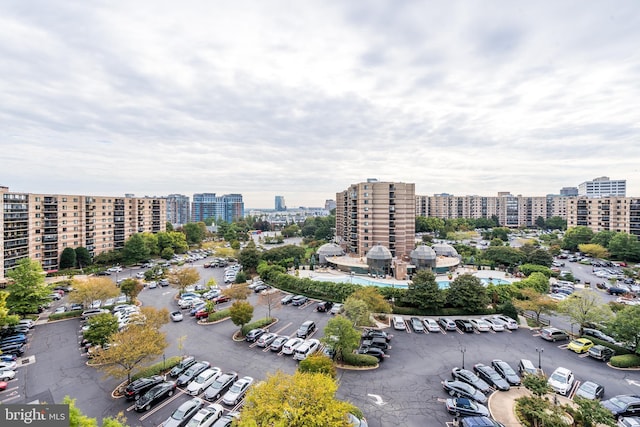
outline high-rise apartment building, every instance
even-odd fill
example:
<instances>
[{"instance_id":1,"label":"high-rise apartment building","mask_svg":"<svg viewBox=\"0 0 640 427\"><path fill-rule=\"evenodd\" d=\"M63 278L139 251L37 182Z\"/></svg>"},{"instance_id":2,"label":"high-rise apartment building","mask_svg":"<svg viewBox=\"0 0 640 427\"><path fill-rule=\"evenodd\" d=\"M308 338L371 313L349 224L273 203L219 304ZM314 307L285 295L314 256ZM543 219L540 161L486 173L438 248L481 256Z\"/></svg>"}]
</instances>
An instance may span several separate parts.
<instances>
[{"instance_id":1,"label":"high-rise apartment building","mask_svg":"<svg viewBox=\"0 0 640 427\"><path fill-rule=\"evenodd\" d=\"M286 211L287 209L284 196L275 196L275 210L279 212Z\"/></svg>"},{"instance_id":2,"label":"high-rise apartment building","mask_svg":"<svg viewBox=\"0 0 640 427\"><path fill-rule=\"evenodd\" d=\"M166 213L167 221L173 225L183 225L189 222L191 218L190 211L190 200L188 196L177 194L171 194L166 197L167 215Z\"/></svg>"},{"instance_id":3,"label":"high-rise apartment building","mask_svg":"<svg viewBox=\"0 0 640 427\"><path fill-rule=\"evenodd\" d=\"M328 211L330 211L336 208L336 202L335 200L327 199L325 202L324 209Z\"/></svg>"},{"instance_id":4,"label":"high-rise apartment building","mask_svg":"<svg viewBox=\"0 0 640 427\"><path fill-rule=\"evenodd\" d=\"M591 181L586 181L578 185L578 196L595 197L602 197L617 196L626 197L626 180L610 180L609 177L604 176L602 177L595 178Z\"/></svg>"},{"instance_id":5,"label":"high-rise apartment building","mask_svg":"<svg viewBox=\"0 0 640 427\"><path fill-rule=\"evenodd\" d=\"M578 196L578 188L576 187L563 187L560 191L560 196Z\"/></svg>"},{"instance_id":6,"label":"high-rise apartment building","mask_svg":"<svg viewBox=\"0 0 640 427\"><path fill-rule=\"evenodd\" d=\"M214 193L199 193L193 195L192 212L192 221L197 222L204 221L209 218L213 218L215 222L220 219L226 222L232 222L236 219L244 217L244 206L243 199L241 194L229 194L218 196Z\"/></svg>"},{"instance_id":7,"label":"high-rise apartment building","mask_svg":"<svg viewBox=\"0 0 640 427\"><path fill-rule=\"evenodd\" d=\"M415 184L411 183L389 182L380 182L374 179L370 179L365 182L351 185L348 189L336 194L336 236L340 245L345 249L346 253L356 256L364 257L371 248L378 243L390 250L392 255L399 258L408 256L415 246Z\"/></svg>"},{"instance_id":8,"label":"high-rise apartment building","mask_svg":"<svg viewBox=\"0 0 640 427\"><path fill-rule=\"evenodd\" d=\"M640 198L622 197L608 197L596 198L582 196L569 199L567 205L567 227L584 226L591 228L595 232L606 231L623 232L635 235L640 237Z\"/></svg>"},{"instance_id":9,"label":"high-rise apartment building","mask_svg":"<svg viewBox=\"0 0 640 427\"><path fill-rule=\"evenodd\" d=\"M16 193L10 192L8 187L0 187L0 211L2 215L0 222L0 279L4 279L6 271L14 267L19 260L26 257L39 261L45 271L58 270L61 252L66 248L84 247L94 256L107 251L123 248L126 240L134 234L141 232L150 232L155 233L166 230L166 209L165 200L161 198L147 198L51 194Z\"/></svg>"}]
</instances>

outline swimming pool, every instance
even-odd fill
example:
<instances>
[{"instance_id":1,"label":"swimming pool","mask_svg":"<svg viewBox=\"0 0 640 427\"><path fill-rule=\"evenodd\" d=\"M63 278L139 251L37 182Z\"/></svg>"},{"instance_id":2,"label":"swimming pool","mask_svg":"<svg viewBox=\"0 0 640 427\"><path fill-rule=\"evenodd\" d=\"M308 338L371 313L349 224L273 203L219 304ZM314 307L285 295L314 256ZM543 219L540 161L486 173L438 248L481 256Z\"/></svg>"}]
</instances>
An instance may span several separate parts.
<instances>
[{"instance_id":1,"label":"swimming pool","mask_svg":"<svg viewBox=\"0 0 640 427\"><path fill-rule=\"evenodd\" d=\"M327 281L337 283L351 283L366 286L389 287L401 289L408 289L408 283L392 283L380 282L357 276L315 276L310 279L318 281ZM495 278L480 278L480 280L485 287L490 283L497 285L509 284L510 282L503 279ZM447 280L443 281L436 281L440 289L446 289L449 287L450 281Z\"/></svg>"}]
</instances>

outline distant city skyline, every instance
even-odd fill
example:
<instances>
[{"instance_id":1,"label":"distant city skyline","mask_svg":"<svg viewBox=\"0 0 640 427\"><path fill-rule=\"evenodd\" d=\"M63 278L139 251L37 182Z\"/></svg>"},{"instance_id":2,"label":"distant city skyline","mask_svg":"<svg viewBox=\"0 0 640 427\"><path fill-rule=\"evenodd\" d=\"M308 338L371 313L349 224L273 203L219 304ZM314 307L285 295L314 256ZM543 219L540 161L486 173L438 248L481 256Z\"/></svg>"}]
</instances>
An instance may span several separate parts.
<instances>
[{"instance_id":1,"label":"distant city skyline","mask_svg":"<svg viewBox=\"0 0 640 427\"><path fill-rule=\"evenodd\" d=\"M63 0L52 2L1 2L0 7L0 95L0 159L0 184L21 192L154 196L201 193L242 194L247 210L272 208L275 194L284 197L290 210L299 206L319 207L349 185L374 177L382 181L415 183L416 194L494 195L505 190L515 195L547 195L600 176L627 180L627 196L640 196L640 119L640 58L637 47L640 36L640 2L514 1L495 3L454 0L422 2L258 1L215 3L198 0L174 3L112 1L97 7L92 3Z\"/></svg>"}]
</instances>

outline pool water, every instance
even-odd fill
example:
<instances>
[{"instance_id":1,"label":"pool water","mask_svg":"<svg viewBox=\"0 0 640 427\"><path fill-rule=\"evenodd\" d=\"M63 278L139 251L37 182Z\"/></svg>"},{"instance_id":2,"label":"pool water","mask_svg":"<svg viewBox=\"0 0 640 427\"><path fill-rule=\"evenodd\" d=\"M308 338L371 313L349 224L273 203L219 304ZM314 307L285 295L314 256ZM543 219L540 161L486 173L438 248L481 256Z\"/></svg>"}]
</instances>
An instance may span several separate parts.
<instances>
[{"instance_id":1,"label":"pool water","mask_svg":"<svg viewBox=\"0 0 640 427\"><path fill-rule=\"evenodd\" d=\"M327 281L337 283L351 283L366 286L389 287L401 289L407 289L408 287L407 283L392 283L380 282L357 276L316 276L311 278L312 280L321 281ZM503 279L495 278L490 279L488 278L480 278L481 283L486 286L490 283L497 285L509 284L510 282ZM446 289L450 286L450 281L447 280L443 281L436 281L440 289Z\"/></svg>"}]
</instances>

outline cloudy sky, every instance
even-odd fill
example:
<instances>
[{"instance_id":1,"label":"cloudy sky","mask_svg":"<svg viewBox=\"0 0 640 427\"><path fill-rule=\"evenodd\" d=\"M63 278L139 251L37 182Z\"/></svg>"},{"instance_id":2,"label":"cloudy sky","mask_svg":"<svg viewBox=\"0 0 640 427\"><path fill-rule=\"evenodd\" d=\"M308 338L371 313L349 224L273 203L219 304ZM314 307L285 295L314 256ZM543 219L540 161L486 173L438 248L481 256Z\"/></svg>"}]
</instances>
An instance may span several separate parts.
<instances>
[{"instance_id":1,"label":"cloudy sky","mask_svg":"<svg viewBox=\"0 0 640 427\"><path fill-rule=\"evenodd\" d=\"M243 193L246 207L273 207L275 195L284 195L288 206L321 206L337 192L368 178L416 183L416 194L440 193L494 195L499 191L540 196L603 175L627 180L628 195L640 197L640 2L550 1L200 1L3 1L0 6L0 183L13 191L105 195L159 195L202 192Z\"/></svg>"}]
</instances>

